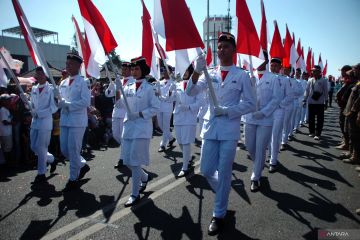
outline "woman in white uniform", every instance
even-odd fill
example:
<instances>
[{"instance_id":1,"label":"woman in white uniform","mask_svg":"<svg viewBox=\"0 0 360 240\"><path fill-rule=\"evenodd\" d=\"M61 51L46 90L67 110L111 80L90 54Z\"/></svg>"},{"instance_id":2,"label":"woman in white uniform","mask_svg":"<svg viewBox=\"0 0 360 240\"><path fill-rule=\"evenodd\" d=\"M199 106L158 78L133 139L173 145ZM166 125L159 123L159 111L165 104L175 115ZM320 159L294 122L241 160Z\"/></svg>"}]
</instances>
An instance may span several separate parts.
<instances>
[{"instance_id":1,"label":"woman in white uniform","mask_svg":"<svg viewBox=\"0 0 360 240\"><path fill-rule=\"evenodd\" d=\"M137 203L140 199L140 193L144 191L149 180L149 176L144 171L140 165L149 165L149 152L150 140L152 137L152 118L159 111L160 105L159 99L155 95L153 88L153 86L146 81L145 76L150 73L150 68L147 66L145 58L139 57L131 60L131 73L135 81L125 87L124 92L128 102L129 106L131 112L127 112L125 116L123 134L122 133L123 144L122 148L124 160L124 164L130 168L132 173L132 187L131 196L125 204L125 207L129 207Z\"/></svg>"},{"instance_id":2,"label":"woman in white uniform","mask_svg":"<svg viewBox=\"0 0 360 240\"><path fill-rule=\"evenodd\" d=\"M191 64L185 73L183 78L184 80L178 83L176 87L176 103L175 108L173 113L174 119L174 125L176 133L176 138L179 145L182 151L183 157L183 163L182 168L177 177L182 177L186 176L189 172L188 167L191 157L191 143L195 142L196 127L197 121L197 116L199 109L202 104L203 100L203 94L199 94L194 96L187 95L185 91L188 83L188 80L192 74L194 70Z\"/></svg>"}]
</instances>

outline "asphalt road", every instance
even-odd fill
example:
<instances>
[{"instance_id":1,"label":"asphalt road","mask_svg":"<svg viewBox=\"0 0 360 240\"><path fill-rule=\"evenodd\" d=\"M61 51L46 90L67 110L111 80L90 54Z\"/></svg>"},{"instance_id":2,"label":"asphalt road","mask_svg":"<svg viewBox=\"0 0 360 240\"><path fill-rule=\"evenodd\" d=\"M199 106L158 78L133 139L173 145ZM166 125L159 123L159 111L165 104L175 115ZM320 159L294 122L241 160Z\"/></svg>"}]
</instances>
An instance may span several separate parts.
<instances>
[{"instance_id":1,"label":"asphalt road","mask_svg":"<svg viewBox=\"0 0 360 240\"><path fill-rule=\"evenodd\" d=\"M241 149L240 142L233 168L232 183L225 229L220 235L213 237L207 236L207 228L211 218L214 195L206 181L199 173L199 164L200 146L193 147L195 162L193 173L186 178L179 179L175 178L181 167L181 154L179 145L163 154L157 152L160 139L157 135L151 142L151 164L146 168L152 178L140 203L131 209L122 207L130 193L130 171L125 167L119 171L112 168L118 159L119 148L109 148L105 150L93 151L88 163L92 169L81 182L81 188L75 191L62 193L69 174L69 164L65 165L60 164L54 174L47 174L49 184L31 185L37 170L24 168L0 168L0 239L172 239L286 239L317 239L317 229L360 229L360 217L355 214L355 209L360 207L360 180L354 166L342 163L337 157L341 152L334 148L340 141L340 132L337 122L337 108L331 108L326 113L324 131L320 141L316 141L307 136L308 130L304 126L286 151L280 153L280 165L278 173L270 174L265 167L261 181L261 191L256 193L249 192L252 163L248 158L246 150Z\"/></svg>"}]
</instances>

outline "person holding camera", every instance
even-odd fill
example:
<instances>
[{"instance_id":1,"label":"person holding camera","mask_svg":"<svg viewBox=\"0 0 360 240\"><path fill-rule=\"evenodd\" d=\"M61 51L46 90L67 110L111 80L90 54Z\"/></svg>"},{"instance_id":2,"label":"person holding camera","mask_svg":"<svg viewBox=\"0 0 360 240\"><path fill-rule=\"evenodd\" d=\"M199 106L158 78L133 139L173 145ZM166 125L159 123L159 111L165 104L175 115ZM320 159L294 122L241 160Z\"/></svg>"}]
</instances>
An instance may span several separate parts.
<instances>
[{"instance_id":1,"label":"person holding camera","mask_svg":"<svg viewBox=\"0 0 360 240\"><path fill-rule=\"evenodd\" d=\"M322 132L324 120L324 111L326 110L328 102L328 84L326 79L322 77L321 71L321 67L315 64L312 70L312 78L308 82L304 96L303 102L305 105L308 101L309 125L309 136L314 138L315 140L319 140ZM315 116L316 118L316 129L315 126Z\"/></svg>"}]
</instances>

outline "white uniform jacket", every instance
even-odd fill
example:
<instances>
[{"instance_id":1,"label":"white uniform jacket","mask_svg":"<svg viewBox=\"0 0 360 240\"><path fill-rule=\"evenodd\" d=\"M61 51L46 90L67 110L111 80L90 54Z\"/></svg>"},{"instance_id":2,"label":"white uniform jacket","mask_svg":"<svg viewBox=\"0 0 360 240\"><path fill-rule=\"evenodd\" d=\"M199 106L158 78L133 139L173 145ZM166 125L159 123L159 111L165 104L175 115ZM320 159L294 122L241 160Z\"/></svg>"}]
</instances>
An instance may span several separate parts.
<instances>
[{"instance_id":1,"label":"white uniform jacket","mask_svg":"<svg viewBox=\"0 0 360 240\"><path fill-rule=\"evenodd\" d=\"M60 96L64 99L68 106L67 108L62 108L60 122L60 126L75 127L87 127L88 123L87 107L90 106L91 93L88 87L86 80L80 75L75 75L77 76L70 77L74 79L71 85L69 85L70 76L61 82L59 87L60 89Z\"/></svg>"},{"instance_id":2,"label":"white uniform jacket","mask_svg":"<svg viewBox=\"0 0 360 240\"><path fill-rule=\"evenodd\" d=\"M244 115L244 123L266 126L272 126L273 122L273 115L274 111L278 108L282 98L280 83L279 84L278 76L270 72L265 71L262 76L261 80L257 79L256 84L256 99L257 97L256 106L256 110L261 112L266 116L261 119L254 119L251 113Z\"/></svg>"},{"instance_id":3,"label":"white uniform jacket","mask_svg":"<svg viewBox=\"0 0 360 240\"><path fill-rule=\"evenodd\" d=\"M187 82L189 81L187 79L176 84L176 104L173 112L174 116L174 125L196 125L197 123L197 115L199 111L199 109L203 104L204 100L203 93L198 94L194 96L190 96L186 94L184 87L184 81ZM184 110L182 106L180 105L189 107L187 108L189 109Z\"/></svg>"},{"instance_id":4,"label":"white uniform jacket","mask_svg":"<svg viewBox=\"0 0 360 240\"><path fill-rule=\"evenodd\" d=\"M280 82L281 86L283 89L284 90L283 97L282 101L280 103L280 107L283 109L292 109L293 105L294 96L295 96L293 85L295 83L291 81L289 77L281 75L278 75Z\"/></svg>"},{"instance_id":5,"label":"white uniform jacket","mask_svg":"<svg viewBox=\"0 0 360 240\"><path fill-rule=\"evenodd\" d=\"M162 112L171 113L173 110L173 103L175 100L176 85L174 81L171 79L165 80L165 79L160 81L160 97L159 95L160 103L160 112ZM168 93L170 92L171 94Z\"/></svg>"},{"instance_id":6,"label":"white uniform jacket","mask_svg":"<svg viewBox=\"0 0 360 240\"><path fill-rule=\"evenodd\" d=\"M132 113L138 112L142 112L143 118L138 118L135 120L129 120L127 114L125 115L124 124L124 128L122 136L125 139L134 139L138 138L149 139L152 137L152 117L157 114L160 108L160 101L155 95L153 86L144 79L142 79L142 83L136 92L136 83L134 82L128 84L124 89L125 95L127 99L130 109ZM123 102L123 95L121 99Z\"/></svg>"},{"instance_id":7,"label":"white uniform jacket","mask_svg":"<svg viewBox=\"0 0 360 240\"><path fill-rule=\"evenodd\" d=\"M218 101L219 105L226 108L227 114L222 116L217 117L215 116L213 103L211 99L209 99L208 109L204 117L204 124L202 129L201 136L203 139L224 140L240 140L240 121L242 115L255 111L255 107L256 99L249 75L243 70L233 65L229 70L229 72L223 82L222 80L220 67L215 68L209 72L213 85L216 97ZM193 96L208 88L207 86L207 82L203 74L195 86L190 79L187 89L187 93L192 96Z\"/></svg>"},{"instance_id":8,"label":"white uniform jacket","mask_svg":"<svg viewBox=\"0 0 360 240\"><path fill-rule=\"evenodd\" d=\"M120 99L119 99L115 101L115 102L112 114L112 118L124 118L126 113L126 109L125 106ZM115 90L116 86L115 86L114 82L111 82L108 87L105 91L105 96L108 97L115 97ZM127 77L127 78L121 79L121 82L124 89L125 87L125 86L135 81L132 77Z\"/></svg>"},{"instance_id":9,"label":"white uniform jacket","mask_svg":"<svg viewBox=\"0 0 360 240\"><path fill-rule=\"evenodd\" d=\"M40 94L39 88L39 84L33 87L31 93L31 97L30 99L33 111L37 114L37 118L32 118L31 128L33 129L52 130L53 125L53 121L52 114L56 112L57 108L54 97L53 91L53 87L47 81L43 86L42 84L43 89Z\"/></svg>"}]
</instances>

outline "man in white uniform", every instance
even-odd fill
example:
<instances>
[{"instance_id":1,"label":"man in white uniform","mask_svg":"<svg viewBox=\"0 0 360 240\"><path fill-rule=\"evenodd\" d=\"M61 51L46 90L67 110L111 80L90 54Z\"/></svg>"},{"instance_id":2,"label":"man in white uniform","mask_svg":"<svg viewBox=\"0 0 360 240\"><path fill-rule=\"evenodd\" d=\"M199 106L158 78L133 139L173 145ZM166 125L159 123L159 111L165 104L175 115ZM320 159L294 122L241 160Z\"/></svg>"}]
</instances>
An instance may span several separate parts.
<instances>
[{"instance_id":1,"label":"man in white uniform","mask_svg":"<svg viewBox=\"0 0 360 240\"><path fill-rule=\"evenodd\" d=\"M176 85L173 79L171 79L166 70L164 73L164 79L160 81L160 90L157 94L160 100L160 110L157 115L157 120L160 128L161 128L163 136L162 135L162 140L160 143L160 147L158 152L162 152L166 150L167 144L170 148L176 140L172 135L170 131L170 127L171 115L173 111L173 104L175 100ZM169 65L169 69L171 72L172 67Z\"/></svg>"},{"instance_id":2,"label":"man in white uniform","mask_svg":"<svg viewBox=\"0 0 360 240\"><path fill-rule=\"evenodd\" d=\"M260 184L260 179L262 171L264 167L266 155L266 149L270 141L271 137L273 121L273 116L274 112L278 107L281 100L281 88L279 84L278 77L274 74L266 70L267 59L258 69L264 72L259 79L256 79L256 95L257 99L255 112L244 115L245 131L245 144L253 162L253 169L251 177L251 185L250 190L253 192L258 191Z\"/></svg>"},{"instance_id":3,"label":"man in white uniform","mask_svg":"<svg viewBox=\"0 0 360 240\"><path fill-rule=\"evenodd\" d=\"M79 75L82 59L77 53L69 53L67 56L66 69L70 76L61 82L59 87L60 93L58 107L61 108L60 127L60 145L62 153L66 158L70 160L70 173L69 180L64 190L66 191L78 187L77 181L84 177L86 173L91 169L86 163L86 160L80 155L84 133L88 123L87 109L90 105L91 94L87 83L82 76Z\"/></svg>"},{"instance_id":4,"label":"man in white uniform","mask_svg":"<svg viewBox=\"0 0 360 240\"><path fill-rule=\"evenodd\" d=\"M149 177L142 168L141 165L149 165L150 160L149 155L150 140L152 137L152 117L156 115L160 108L160 101L156 96L152 85L148 83L144 77L150 73L150 68L147 66L145 58L141 57L131 60L131 73L136 82L127 85L124 90L129 106L131 112L126 112L124 123L124 128L122 136L123 144L122 148L124 160L124 164L128 166L132 173L132 185L131 196L125 204L125 207L130 207L137 203L140 199L140 193L144 191L149 180Z\"/></svg>"},{"instance_id":5,"label":"man in white uniform","mask_svg":"<svg viewBox=\"0 0 360 240\"><path fill-rule=\"evenodd\" d=\"M51 132L53 125L53 121L52 114L57 111L57 107L55 101L53 90L54 90L53 86L47 82L47 78L42 68L37 66L35 74L38 84L32 87L31 96L30 100L32 109L31 113L32 115L32 121L31 125L30 136L31 148L38 158L38 162L37 166L38 174L36 177L34 182L42 182L46 181L45 174L47 170L47 163L51 164L50 172L54 171L56 167L56 162L54 162L54 156L48 152L48 148L50 141L51 136Z\"/></svg>"},{"instance_id":6,"label":"man in white uniform","mask_svg":"<svg viewBox=\"0 0 360 240\"><path fill-rule=\"evenodd\" d=\"M214 106L212 98L209 99L208 111L204 117L204 122L201 134L203 141L201 152L201 172L207 179L210 185L216 194L214 206L213 216L208 229L208 235L216 235L221 231L226 213L231 185L232 167L236 152L237 143L240 138L240 120L242 115L251 112L255 110L255 97L249 75L241 69L236 67L233 62L233 56L236 51L235 37L229 33L221 33L218 39L218 57L221 65L209 72L212 83L219 106ZM206 62L204 57L200 56L196 61L195 71L187 89L187 93L192 96L197 94L208 88L208 85L204 75L200 76L200 72L206 69Z\"/></svg>"},{"instance_id":7,"label":"man in white uniform","mask_svg":"<svg viewBox=\"0 0 360 240\"><path fill-rule=\"evenodd\" d=\"M296 80L301 88L301 93L300 97L298 97L296 104L296 114L294 118L293 127L293 132L295 133L300 129L302 122L301 118L303 110L303 98L306 88L307 82L303 79L301 77L301 69L299 68L295 70L297 71L296 72L295 76Z\"/></svg>"},{"instance_id":8,"label":"man in white uniform","mask_svg":"<svg viewBox=\"0 0 360 240\"><path fill-rule=\"evenodd\" d=\"M188 166L191 159L191 144L195 142L196 129L197 119L197 115L200 107L203 103L203 94L198 94L194 96L190 96L186 94L186 88L188 84L189 79L192 74L194 70L191 64L182 78L185 79L178 83L176 87L176 103L175 108L173 113L174 119L174 125L176 133L176 138L179 145L182 151L183 157L183 163L182 168L177 177L184 177L189 173Z\"/></svg>"},{"instance_id":9,"label":"man in white uniform","mask_svg":"<svg viewBox=\"0 0 360 240\"><path fill-rule=\"evenodd\" d=\"M120 89L116 89L115 83L111 82L108 87L105 91L105 96L108 97L114 97L115 99L115 103L113 108L112 117L112 134L114 139L121 145L121 138L123 130L123 124L126 111L126 110L123 104L121 104L120 95ZM124 89L128 84L135 82L131 75L131 70L130 63L126 61L122 62L122 73L123 79L121 79L121 83ZM120 154L118 163L113 167L118 169L123 166L123 160L121 152Z\"/></svg>"}]
</instances>

